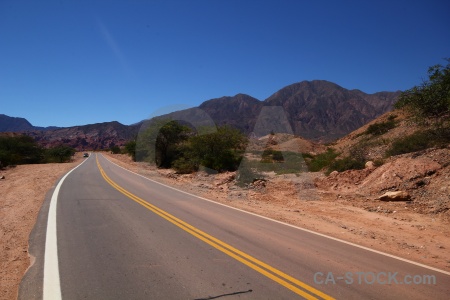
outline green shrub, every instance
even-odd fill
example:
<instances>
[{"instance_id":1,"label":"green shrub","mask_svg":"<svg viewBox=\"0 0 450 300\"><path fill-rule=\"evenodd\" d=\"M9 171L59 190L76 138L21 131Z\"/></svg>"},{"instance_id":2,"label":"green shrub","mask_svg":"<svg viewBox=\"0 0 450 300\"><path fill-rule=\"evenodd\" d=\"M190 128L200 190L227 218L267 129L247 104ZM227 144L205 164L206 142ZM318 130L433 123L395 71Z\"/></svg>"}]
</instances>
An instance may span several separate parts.
<instances>
[{"instance_id":1,"label":"green shrub","mask_svg":"<svg viewBox=\"0 0 450 300\"><path fill-rule=\"evenodd\" d=\"M201 165L219 172L226 171L233 171L238 168L246 145L247 139L239 130L226 126L222 126L217 128L216 132L188 137L189 138L187 142L191 150L190 157L200 162Z\"/></svg>"},{"instance_id":2,"label":"green shrub","mask_svg":"<svg viewBox=\"0 0 450 300\"><path fill-rule=\"evenodd\" d=\"M309 153L302 153L302 155L305 160L308 159L313 159L314 157L315 156Z\"/></svg>"},{"instance_id":3,"label":"green shrub","mask_svg":"<svg viewBox=\"0 0 450 300\"><path fill-rule=\"evenodd\" d=\"M317 172L330 165L339 154L335 152L335 150L331 148L327 148L327 151L323 153L319 154L315 156L310 155L302 156L305 158L306 164L310 172Z\"/></svg>"},{"instance_id":4,"label":"green shrub","mask_svg":"<svg viewBox=\"0 0 450 300\"><path fill-rule=\"evenodd\" d=\"M416 86L404 92L402 92L394 106L396 108L405 108L411 112L416 118L425 120L433 119L438 120L442 118L447 119L450 113L450 59L446 58L447 64L446 66L438 65L433 66L428 69L428 79L423 82L420 86Z\"/></svg>"},{"instance_id":5,"label":"green shrub","mask_svg":"<svg viewBox=\"0 0 450 300\"><path fill-rule=\"evenodd\" d=\"M183 157L181 157L177 159L172 163L172 167L176 170L177 173L182 174L188 174L194 172L198 170L198 165L196 164L191 160L187 159Z\"/></svg>"},{"instance_id":6,"label":"green shrub","mask_svg":"<svg viewBox=\"0 0 450 300\"><path fill-rule=\"evenodd\" d=\"M392 114L388 116L387 120L390 121L391 121L397 118L398 116L394 114Z\"/></svg>"},{"instance_id":7,"label":"green shrub","mask_svg":"<svg viewBox=\"0 0 450 300\"><path fill-rule=\"evenodd\" d=\"M381 135L387 132L391 129L395 128L396 124L394 120L392 119L385 122L372 124L370 125L369 126L365 132L367 134L377 135Z\"/></svg>"},{"instance_id":8,"label":"green shrub","mask_svg":"<svg viewBox=\"0 0 450 300\"><path fill-rule=\"evenodd\" d=\"M111 153L115 154L119 154L121 151L120 147L116 145L112 146L110 149Z\"/></svg>"},{"instance_id":9,"label":"green shrub","mask_svg":"<svg viewBox=\"0 0 450 300\"><path fill-rule=\"evenodd\" d=\"M274 151L272 154L272 159L275 161L280 162L284 161L284 159L283 155L281 151Z\"/></svg>"},{"instance_id":10,"label":"green shrub","mask_svg":"<svg viewBox=\"0 0 450 300\"><path fill-rule=\"evenodd\" d=\"M274 150L270 149L265 149L262 153L261 157L261 161L259 162L264 163L272 163L272 151Z\"/></svg>"},{"instance_id":11,"label":"green shrub","mask_svg":"<svg viewBox=\"0 0 450 300\"><path fill-rule=\"evenodd\" d=\"M44 150L39 146L37 144L32 137L21 135L23 136L19 136L9 137L8 136L0 137L0 168L2 168L10 165L27 164L39 163L42 162Z\"/></svg>"},{"instance_id":12,"label":"green shrub","mask_svg":"<svg viewBox=\"0 0 450 300\"><path fill-rule=\"evenodd\" d=\"M329 174L332 171L336 171L340 172L352 169L356 169L356 170L365 168L365 163L363 160L352 158L354 157L344 157L346 158L336 160L332 163L328 169L327 173Z\"/></svg>"},{"instance_id":13,"label":"green shrub","mask_svg":"<svg viewBox=\"0 0 450 300\"><path fill-rule=\"evenodd\" d=\"M394 141L390 148L386 152L387 157L397 155L413 152L423 150L429 147L429 142L424 132L417 132L417 133L410 135L398 140Z\"/></svg>"},{"instance_id":14,"label":"green shrub","mask_svg":"<svg viewBox=\"0 0 450 300\"><path fill-rule=\"evenodd\" d=\"M433 144L433 146L438 147L444 147L450 144L450 126L446 127L439 127L431 129L425 132L431 137L431 140Z\"/></svg>"},{"instance_id":15,"label":"green shrub","mask_svg":"<svg viewBox=\"0 0 450 300\"><path fill-rule=\"evenodd\" d=\"M46 162L50 162L61 163L70 161L71 157L75 154L75 149L72 148L68 146L62 145L47 149L46 148L45 154L45 158Z\"/></svg>"},{"instance_id":16,"label":"green shrub","mask_svg":"<svg viewBox=\"0 0 450 300\"><path fill-rule=\"evenodd\" d=\"M410 135L394 141L390 148L386 152L386 157L397 155L409 153L424 150L428 148L435 147L444 147L450 143L450 127L440 127L422 131L418 131Z\"/></svg>"},{"instance_id":17,"label":"green shrub","mask_svg":"<svg viewBox=\"0 0 450 300\"><path fill-rule=\"evenodd\" d=\"M284 161L284 157L281 151L279 151L271 149L265 149L262 154L262 157L261 162L265 163L276 162L282 162Z\"/></svg>"},{"instance_id":18,"label":"green shrub","mask_svg":"<svg viewBox=\"0 0 450 300\"><path fill-rule=\"evenodd\" d=\"M375 167L378 167L383 165L384 164L384 160L382 159L377 159L373 161Z\"/></svg>"},{"instance_id":19,"label":"green shrub","mask_svg":"<svg viewBox=\"0 0 450 300\"><path fill-rule=\"evenodd\" d=\"M127 142L124 147L124 151L129 155L130 155L133 161L136 161L136 141L134 140Z\"/></svg>"}]
</instances>

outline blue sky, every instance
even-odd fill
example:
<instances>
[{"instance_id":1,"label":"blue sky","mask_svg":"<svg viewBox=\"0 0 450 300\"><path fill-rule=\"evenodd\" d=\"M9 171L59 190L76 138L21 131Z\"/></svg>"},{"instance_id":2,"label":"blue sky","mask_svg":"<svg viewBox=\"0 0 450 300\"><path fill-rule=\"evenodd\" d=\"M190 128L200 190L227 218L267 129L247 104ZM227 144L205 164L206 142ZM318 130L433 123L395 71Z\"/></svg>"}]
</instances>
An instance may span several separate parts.
<instances>
[{"instance_id":1,"label":"blue sky","mask_svg":"<svg viewBox=\"0 0 450 300\"><path fill-rule=\"evenodd\" d=\"M174 1L169 0L45 1L0 0L0 114L27 118L35 126L74 126L115 120L125 124L131 124L161 112L196 106L209 99L244 93L263 100L285 86L299 81L319 79L329 80L349 89L358 89L368 92L404 90L421 83L429 66L446 62L442 59L450 56L450 3L446 1L361 1L244 0Z\"/></svg>"}]
</instances>

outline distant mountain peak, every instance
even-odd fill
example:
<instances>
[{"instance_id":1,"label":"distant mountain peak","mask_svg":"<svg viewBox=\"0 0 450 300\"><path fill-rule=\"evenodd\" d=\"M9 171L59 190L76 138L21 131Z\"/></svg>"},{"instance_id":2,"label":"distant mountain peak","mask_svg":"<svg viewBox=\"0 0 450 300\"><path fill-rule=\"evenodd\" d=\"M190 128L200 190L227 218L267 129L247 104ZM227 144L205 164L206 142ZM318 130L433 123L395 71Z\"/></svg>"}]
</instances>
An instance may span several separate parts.
<instances>
[{"instance_id":1,"label":"distant mountain peak","mask_svg":"<svg viewBox=\"0 0 450 300\"><path fill-rule=\"evenodd\" d=\"M392 107L399 93L397 92L385 92L378 94L367 94L358 90L348 90L334 83L323 80L315 80L313 81L304 81L290 85L281 89L264 101L268 105L273 105L282 106L288 115L293 130L296 134L304 137L310 139L329 141L345 135L350 132L362 126L373 119L392 109Z\"/></svg>"},{"instance_id":2,"label":"distant mountain peak","mask_svg":"<svg viewBox=\"0 0 450 300\"><path fill-rule=\"evenodd\" d=\"M24 118L15 117L11 117L4 114L0 114L0 132L18 132L22 131L31 130L34 128L33 125Z\"/></svg>"},{"instance_id":3,"label":"distant mountain peak","mask_svg":"<svg viewBox=\"0 0 450 300\"><path fill-rule=\"evenodd\" d=\"M318 141L330 141L343 136L355 130L391 109L400 92L380 92L372 94L367 94L357 89L349 90L344 88L335 83L325 80L313 80L294 83L279 90L263 101L257 99L247 94L239 93L233 96L225 96L208 100L196 107L174 112L157 117L161 119L168 118L188 122L195 117L197 123L206 126L211 125L210 120L202 120L206 114L218 125L228 125L239 129L246 134L253 132L263 106L279 106L283 107L288 121L295 135ZM56 129L51 130L32 126L26 119L9 117L0 114L0 131L35 131L33 134L37 140L46 145L62 142L77 147L89 147L93 149L97 149L115 144L122 145L128 140L135 138L143 121L127 126L115 121Z\"/></svg>"},{"instance_id":4,"label":"distant mountain peak","mask_svg":"<svg viewBox=\"0 0 450 300\"><path fill-rule=\"evenodd\" d=\"M223 103L228 102L232 103L233 102L261 102L261 101L249 95L241 93L239 93L234 96L223 96L219 98L215 98L205 101L201 104L200 103L199 108L207 106L211 103L217 102L221 102Z\"/></svg>"}]
</instances>

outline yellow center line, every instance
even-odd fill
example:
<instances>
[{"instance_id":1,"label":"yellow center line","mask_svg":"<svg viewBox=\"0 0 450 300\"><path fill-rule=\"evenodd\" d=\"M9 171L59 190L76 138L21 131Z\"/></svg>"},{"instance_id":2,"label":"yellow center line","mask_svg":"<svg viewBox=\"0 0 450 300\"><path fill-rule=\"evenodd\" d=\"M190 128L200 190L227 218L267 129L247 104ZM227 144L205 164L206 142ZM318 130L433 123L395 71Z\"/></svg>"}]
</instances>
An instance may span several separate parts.
<instances>
[{"instance_id":1,"label":"yellow center line","mask_svg":"<svg viewBox=\"0 0 450 300\"><path fill-rule=\"evenodd\" d=\"M334 298L283 272L251 256L212 236L189 224L181 220L159 208L149 203L121 187L107 176L100 164L98 157L96 157L97 165L103 178L114 188L132 200L138 203L180 228L215 248L255 270L306 299L319 299L315 297L317 296L322 299L331 300ZM303 288L305 290L301 290L299 287Z\"/></svg>"}]
</instances>

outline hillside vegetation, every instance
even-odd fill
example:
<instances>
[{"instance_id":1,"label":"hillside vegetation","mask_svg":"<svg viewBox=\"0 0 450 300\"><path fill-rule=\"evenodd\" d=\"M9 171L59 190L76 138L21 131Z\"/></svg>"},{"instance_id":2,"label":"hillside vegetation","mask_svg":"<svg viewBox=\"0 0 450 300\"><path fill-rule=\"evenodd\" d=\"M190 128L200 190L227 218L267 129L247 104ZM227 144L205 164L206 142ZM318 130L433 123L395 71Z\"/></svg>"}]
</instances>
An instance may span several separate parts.
<instances>
[{"instance_id":1,"label":"hillside vegetation","mask_svg":"<svg viewBox=\"0 0 450 300\"><path fill-rule=\"evenodd\" d=\"M34 139L28 136L22 135L2 135L0 138L0 168L4 168L11 165L30 164L58 162L65 162L70 160L75 153L75 149L62 145L57 146L50 148L44 148L38 145Z\"/></svg>"},{"instance_id":2,"label":"hillside vegetation","mask_svg":"<svg viewBox=\"0 0 450 300\"><path fill-rule=\"evenodd\" d=\"M448 146L450 141L450 63L445 66L437 65L429 68L429 78L421 85L401 93L398 101L395 105L395 110L387 113L346 136L331 144L327 152L314 156L307 154L305 158L311 171L325 170L329 173L336 170L340 172L351 169L363 169L367 161L372 161L375 166L382 165L386 159L393 156L415 152L432 148L442 148Z\"/></svg>"},{"instance_id":3,"label":"hillside vegetation","mask_svg":"<svg viewBox=\"0 0 450 300\"><path fill-rule=\"evenodd\" d=\"M148 124L146 129L142 131L135 143L133 142L127 144L125 149L136 161L146 161L155 165L160 168L172 168L181 173L190 173L198 170L202 167L216 172L231 171L235 171L238 167L248 139L239 130L225 126L217 127L219 128L205 127L201 128L199 132L195 132L193 129L174 120L154 120Z\"/></svg>"},{"instance_id":4,"label":"hillside vegetation","mask_svg":"<svg viewBox=\"0 0 450 300\"><path fill-rule=\"evenodd\" d=\"M429 79L420 86L415 87L400 94L395 110L385 114L337 141L326 146L311 142L293 135L273 132L269 135L258 138L248 138L236 129L224 125L217 128L203 127L198 132L174 120L154 120L139 136L137 141L128 143L125 149L136 160L151 162L160 168L174 168L179 174L193 173L201 168L214 172L235 171L239 169L237 178L246 178L244 182L251 182L264 177L264 173L272 172L279 174L325 171L327 175L334 171L342 172L353 169L364 169L370 160L373 167L381 166L389 157L428 149L446 147L450 142L450 125L449 121L450 101L450 92L449 65L444 67L439 65L429 68Z\"/></svg>"}]
</instances>

